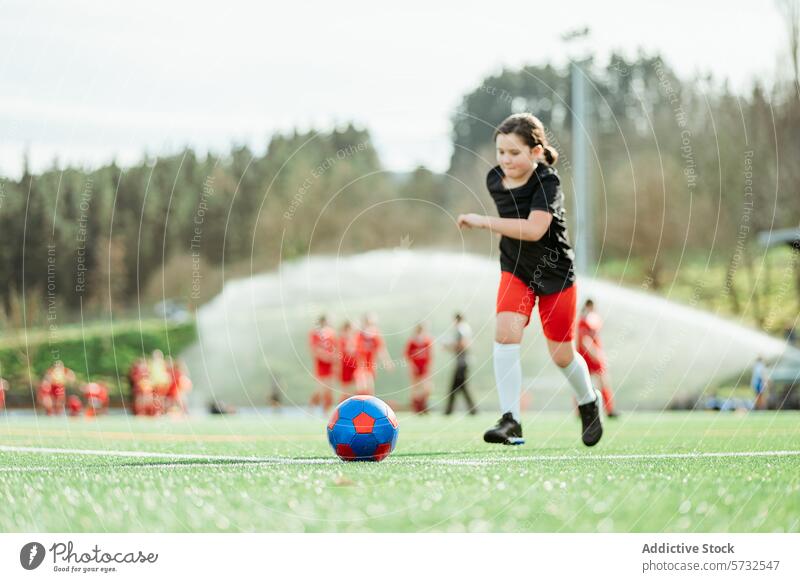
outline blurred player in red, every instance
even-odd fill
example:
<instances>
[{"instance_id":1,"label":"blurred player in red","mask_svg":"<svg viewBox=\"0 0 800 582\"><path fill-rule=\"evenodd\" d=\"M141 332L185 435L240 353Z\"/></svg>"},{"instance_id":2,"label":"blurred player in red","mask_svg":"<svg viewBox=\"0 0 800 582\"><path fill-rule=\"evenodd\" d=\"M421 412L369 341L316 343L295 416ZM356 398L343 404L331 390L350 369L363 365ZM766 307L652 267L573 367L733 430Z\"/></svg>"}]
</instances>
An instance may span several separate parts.
<instances>
[{"instance_id":1,"label":"blurred player in red","mask_svg":"<svg viewBox=\"0 0 800 582\"><path fill-rule=\"evenodd\" d=\"M49 381L44 377L38 386L36 395L37 403L40 406L44 409L47 415L52 415L54 411L53 406L52 389Z\"/></svg>"},{"instance_id":2,"label":"blurred player in red","mask_svg":"<svg viewBox=\"0 0 800 582\"><path fill-rule=\"evenodd\" d=\"M159 411L156 392L147 375L139 380L137 384L137 392L134 407L134 413L137 415L156 416Z\"/></svg>"},{"instance_id":3,"label":"blurred player in red","mask_svg":"<svg viewBox=\"0 0 800 582\"><path fill-rule=\"evenodd\" d=\"M185 399L185 395L191 391L192 383L188 375L185 365L180 361L176 361L170 358L168 369L170 381L168 390L166 394L165 407L167 411L174 411L182 413L186 413L187 409Z\"/></svg>"},{"instance_id":4,"label":"blurred player in red","mask_svg":"<svg viewBox=\"0 0 800 582\"><path fill-rule=\"evenodd\" d=\"M583 306L578 323L577 344L577 351L585 360L591 376L599 385L606 414L610 417L617 416L614 406L613 398L605 355L599 333L603 325L602 318L594 309L594 302L589 298Z\"/></svg>"},{"instance_id":5,"label":"blurred player in red","mask_svg":"<svg viewBox=\"0 0 800 582\"><path fill-rule=\"evenodd\" d=\"M144 414L142 398L142 382L148 379L148 366L145 358L140 358L133 362L128 373L128 379L131 390L131 398L134 416Z\"/></svg>"},{"instance_id":6,"label":"blurred player in red","mask_svg":"<svg viewBox=\"0 0 800 582\"><path fill-rule=\"evenodd\" d=\"M74 394L70 394L66 399L66 409L69 416L76 417L80 415L83 409L83 404L81 400L78 396Z\"/></svg>"},{"instance_id":7,"label":"blurred player in red","mask_svg":"<svg viewBox=\"0 0 800 582\"><path fill-rule=\"evenodd\" d=\"M428 400L432 391L432 386L430 378L430 366L432 358L432 351L433 339L427 334L424 324L420 323L416 327L414 335L408 341L405 348L405 356L410 368L411 384L411 409L418 414L428 413Z\"/></svg>"},{"instance_id":8,"label":"blurred player in red","mask_svg":"<svg viewBox=\"0 0 800 582\"><path fill-rule=\"evenodd\" d=\"M309 401L312 406L321 406L323 411L327 411L333 403L334 366L336 358L336 337L335 330L328 324L326 316L322 315L318 319L316 327L312 330L309 336L310 347L314 364L314 373L317 385Z\"/></svg>"},{"instance_id":9,"label":"blurred player in red","mask_svg":"<svg viewBox=\"0 0 800 582\"><path fill-rule=\"evenodd\" d=\"M339 361L339 380L341 391L340 402L354 395L354 388L356 373L358 365L357 335L353 330L352 325L349 321L345 321L341 328L338 339L337 354Z\"/></svg>"},{"instance_id":10,"label":"blurred player in red","mask_svg":"<svg viewBox=\"0 0 800 582\"><path fill-rule=\"evenodd\" d=\"M103 383L92 382L83 386L81 390L86 401L86 417L92 417L107 412L109 400L108 389Z\"/></svg>"},{"instance_id":11,"label":"blurred player in red","mask_svg":"<svg viewBox=\"0 0 800 582\"><path fill-rule=\"evenodd\" d=\"M380 359L386 370L394 370L394 364L388 354L374 315L366 314L363 319L362 329L358 333L356 342L358 357L358 367L356 371L357 394L375 395L375 381L377 360Z\"/></svg>"},{"instance_id":12,"label":"blurred player in red","mask_svg":"<svg viewBox=\"0 0 800 582\"><path fill-rule=\"evenodd\" d=\"M149 411L149 415L161 415L165 410L165 405L171 381L168 364L161 350L157 349L153 351L152 356L148 364L148 378L152 389L151 393L152 405Z\"/></svg>"},{"instance_id":13,"label":"blurred player in red","mask_svg":"<svg viewBox=\"0 0 800 582\"><path fill-rule=\"evenodd\" d=\"M0 377L0 410L5 410L5 395L9 388L8 382L4 379Z\"/></svg>"},{"instance_id":14,"label":"blurred player in red","mask_svg":"<svg viewBox=\"0 0 800 582\"><path fill-rule=\"evenodd\" d=\"M44 376L40 390L44 397L43 404L48 415L64 412L66 401L66 393L67 385L74 383L76 378L74 372L70 369L64 366L63 361L57 360L47 371Z\"/></svg>"}]
</instances>

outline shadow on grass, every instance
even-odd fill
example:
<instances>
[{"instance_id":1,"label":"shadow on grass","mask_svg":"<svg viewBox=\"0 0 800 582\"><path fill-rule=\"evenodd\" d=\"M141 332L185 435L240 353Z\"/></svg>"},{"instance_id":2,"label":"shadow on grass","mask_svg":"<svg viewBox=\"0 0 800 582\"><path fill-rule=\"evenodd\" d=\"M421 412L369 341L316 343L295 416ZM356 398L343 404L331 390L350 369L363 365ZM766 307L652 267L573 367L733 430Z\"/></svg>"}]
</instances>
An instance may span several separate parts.
<instances>
[{"instance_id":1,"label":"shadow on grass","mask_svg":"<svg viewBox=\"0 0 800 582\"><path fill-rule=\"evenodd\" d=\"M245 465L269 465L273 464L277 465L290 463L301 465L305 463L314 463L319 464L332 461L331 457L306 457L292 458L288 457L285 459L270 458L260 459L222 459L218 460L212 459L185 459L167 460L156 462L134 462L114 463L112 467L149 467L168 466L172 467L179 466L223 466L228 465L232 466ZM109 467L109 465L98 465L95 467Z\"/></svg>"},{"instance_id":2,"label":"shadow on grass","mask_svg":"<svg viewBox=\"0 0 800 582\"><path fill-rule=\"evenodd\" d=\"M314 456L312 457L298 457L251 459L184 459L166 460L155 462L128 462L99 465L83 466L87 468L131 467L186 466L215 466L264 465L273 465L294 464L301 465L305 463L314 464L323 464L334 463L339 460L333 456ZM467 455L471 452L442 451L442 452L410 453L393 454L390 458L417 458Z\"/></svg>"},{"instance_id":3,"label":"shadow on grass","mask_svg":"<svg viewBox=\"0 0 800 582\"><path fill-rule=\"evenodd\" d=\"M166 459L151 462L145 461L131 461L60 467L53 468L76 469L90 469L131 468L197 466L213 466L217 467L251 465L273 465L336 464L339 460L334 455L326 456L293 457L273 458L266 457L262 459L247 458L237 459ZM511 459L519 455L531 454L530 450L525 450L518 447L511 448L503 447L494 447L480 452L472 450L393 453L389 459L405 459L410 461L450 457L461 460L479 459L485 458L487 453L501 452ZM563 452L562 448L536 448L536 454L559 453ZM494 457L498 459L503 459L499 456Z\"/></svg>"}]
</instances>

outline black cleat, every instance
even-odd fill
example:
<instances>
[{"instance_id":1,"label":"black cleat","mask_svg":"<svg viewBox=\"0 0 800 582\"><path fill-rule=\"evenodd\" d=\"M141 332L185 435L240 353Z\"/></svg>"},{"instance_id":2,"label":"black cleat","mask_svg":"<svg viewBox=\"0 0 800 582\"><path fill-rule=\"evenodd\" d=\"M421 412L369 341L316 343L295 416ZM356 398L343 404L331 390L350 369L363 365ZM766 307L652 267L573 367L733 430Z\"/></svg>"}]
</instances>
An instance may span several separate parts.
<instances>
[{"instance_id":1,"label":"black cleat","mask_svg":"<svg viewBox=\"0 0 800 582\"><path fill-rule=\"evenodd\" d=\"M582 423L582 440L585 445L590 447L595 445L600 441L603 432L598 403L599 398L593 402L587 403L578 407Z\"/></svg>"},{"instance_id":2,"label":"black cleat","mask_svg":"<svg viewBox=\"0 0 800 582\"><path fill-rule=\"evenodd\" d=\"M521 445L525 442L522 436L522 427L513 417L511 413L507 412L500 418L495 426L484 433L484 441L488 443L511 445Z\"/></svg>"}]
</instances>

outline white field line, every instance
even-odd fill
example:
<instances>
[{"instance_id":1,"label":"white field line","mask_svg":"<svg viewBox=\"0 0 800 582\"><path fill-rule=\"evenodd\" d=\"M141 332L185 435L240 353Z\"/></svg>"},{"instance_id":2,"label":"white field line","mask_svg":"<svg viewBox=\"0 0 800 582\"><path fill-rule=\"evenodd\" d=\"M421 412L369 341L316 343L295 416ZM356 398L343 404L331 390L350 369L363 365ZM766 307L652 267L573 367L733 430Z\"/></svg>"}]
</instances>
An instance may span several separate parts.
<instances>
[{"instance_id":1,"label":"white field line","mask_svg":"<svg viewBox=\"0 0 800 582\"><path fill-rule=\"evenodd\" d=\"M136 451L79 449L12 446L0 445L0 452L11 452L53 454L99 456L113 456L127 458L158 459L172 459L223 461L246 463L306 464L321 464L338 461L335 459L295 459L283 457L263 457L218 455L171 453Z\"/></svg>"},{"instance_id":2,"label":"white field line","mask_svg":"<svg viewBox=\"0 0 800 582\"><path fill-rule=\"evenodd\" d=\"M609 461L683 459L775 457L800 456L800 450L774 450L766 451L697 452L681 453L627 454L541 455L496 457L473 459L422 459L396 458L388 460L388 464L471 466L482 466L512 462L534 462L590 460L599 461ZM147 459L194 460L213 461L203 465L226 467L257 465L318 465L339 463L339 459L310 459L279 457L231 456L221 455L169 453L133 451L80 449L29 447L0 445L0 452L101 456ZM37 467L0 467L0 472L46 471L59 469L58 467L41 466ZM187 463L156 463L151 465L144 464L136 467L149 468L177 468L195 466Z\"/></svg>"}]
</instances>

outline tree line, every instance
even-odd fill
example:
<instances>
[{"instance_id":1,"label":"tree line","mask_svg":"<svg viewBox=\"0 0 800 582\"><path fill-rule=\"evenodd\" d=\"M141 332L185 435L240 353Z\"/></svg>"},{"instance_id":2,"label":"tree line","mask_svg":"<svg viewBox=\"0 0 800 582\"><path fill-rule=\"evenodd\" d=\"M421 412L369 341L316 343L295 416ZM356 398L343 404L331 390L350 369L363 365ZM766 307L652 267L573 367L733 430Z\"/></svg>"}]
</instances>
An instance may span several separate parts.
<instances>
[{"instance_id":1,"label":"tree line","mask_svg":"<svg viewBox=\"0 0 800 582\"><path fill-rule=\"evenodd\" d=\"M224 156L199 156L190 148L171 156L147 158L135 166L123 168L114 163L92 170L56 167L35 175L26 168L20 180L0 180L0 277L6 282L0 289L0 320L11 326L46 324L49 317L74 320L79 312L96 314L133 309L162 297L181 299L191 306L213 297L222 285L221 277L266 269L307 253L354 252L396 244L405 236L421 242L434 242L446 215L431 214L412 199L421 198L445 205L441 177L421 168L408 175L395 175L382 168L368 131L350 125L325 132L296 132L272 136L263 154L258 155L245 146L235 146Z\"/></svg>"},{"instance_id":2,"label":"tree line","mask_svg":"<svg viewBox=\"0 0 800 582\"><path fill-rule=\"evenodd\" d=\"M199 155L189 148L170 156L146 157L137 165L123 168L114 163L99 168L57 167L33 175L27 168L19 180L0 179L0 276L7 283L0 288L0 319L10 326L46 324L49 316L130 308L166 296L196 305L216 295L224 278L274 267L278 262L311 253L357 252L414 241L415 247L453 244L453 215L476 210L476 195L486 208L493 208L482 182L493 161L492 128L513 111L530 111L541 118L561 156L558 167L568 196L573 196L570 152L572 135L570 68L545 65L505 71L488 77L464 98L452 117L453 154L448 172L439 175L422 167L407 174L395 174L384 169L367 130L350 125L323 132L312 131L273 135L261 154L237 145L224 155ZM660 57L641 55L632 60L616 54L606 63L587 61L580 65L589 87L592 123L583 129L590 141L596 200L594 222L599 261L637 260L656 288L665 281L665 272L691 257L727 266L732 283L727 292L732 303L745 301L736 288L736 272L744 269L757 279L761 265L753 260L756 233L763 230L797 226L800 221L800 140L800 104L795 87L755 85L744 95L711 78L680 79ZM795 278L800 290L800 265L796 265Z\"/></svg>"}]
</instances>

